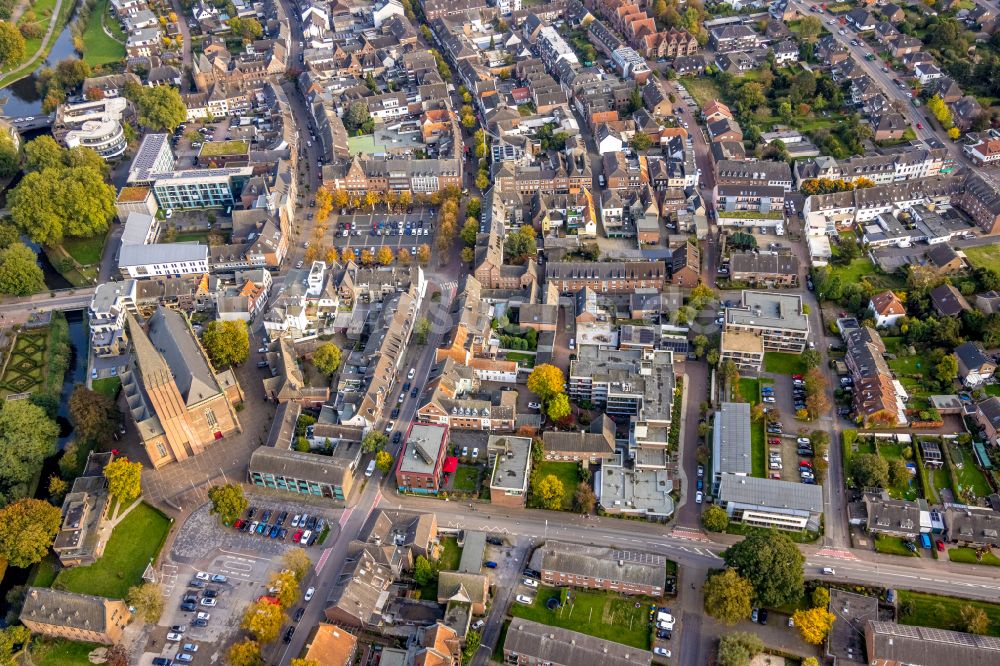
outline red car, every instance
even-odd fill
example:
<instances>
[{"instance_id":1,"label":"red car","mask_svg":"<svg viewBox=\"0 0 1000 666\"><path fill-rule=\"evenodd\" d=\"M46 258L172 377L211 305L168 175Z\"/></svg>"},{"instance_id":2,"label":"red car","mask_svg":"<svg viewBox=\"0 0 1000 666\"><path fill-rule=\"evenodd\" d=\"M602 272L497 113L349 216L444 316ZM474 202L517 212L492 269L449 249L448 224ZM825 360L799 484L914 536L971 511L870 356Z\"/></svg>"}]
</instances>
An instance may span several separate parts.
<instances>
[{"instance_id":1,"label":"red car","mask_svg":"<svg viewBox=\"0 0 1000 666\"><path fill-rule=\"evenodd\" d=\"M769 444L779 446L781 445L781 440L778 438L771 438L768 440Z\"/></svg>"},{"instance_id":2,"label":"red car","mask_svg":"<svg viewBox=\"0 0 1000 666\"><path fill-rule=\"evenodd\" d=\"M803 379L803 375L799 374L793 374L792 376L793 380L801 380Z\"/></svg>"},{"instance_id":3,"label":"red car","mask_svg":"<svg viewBox=\"0 0 1000 666\"><path fill-rule=\"evenodd\" d=\"M295 532L293 536L293 541L297 543L299 542L301 538L304 531L300 529Z\"/></svg>"},{"instance_id":4,"label":"red car","mask_svg":"<svg viewBox=\"0 0 1000 666\"><path fill-rule=\"evenodd\" d=\"M806 460L802 460L801 462L800 460L800 467L812 468L813 467L812 463Z\"/></svg>"},{"instance_id":5,"label":"red car","mask_svg":"<svg viewBox=\"0 0 1000 666\"><path fill-rule=\"evenodd\" d=\"M945 548L944 544L942 540L937 540L936 543L937 550L940 552L944 552Z\"/></svg>"},{"instance_id":6,"label":"red car","mask_svg":"<svg viewBox=\"0 0 1000 666\"><path fill-rule=\"evenodd\" d=\"M918 122L917 125L917 129L923 129L923 127L922 123Z\"/></svg>"},{"instance_id":7,"label":"red car","mask_svg":"<svg viewBox=\"0 0 1000 666\"><path fill-rule=\"evenodd\" d=\"M237 519L234 524L233 527L238 530L241 529L242 525L244 524L244 520L242 519Z\"/></svg>"}]
</instances>

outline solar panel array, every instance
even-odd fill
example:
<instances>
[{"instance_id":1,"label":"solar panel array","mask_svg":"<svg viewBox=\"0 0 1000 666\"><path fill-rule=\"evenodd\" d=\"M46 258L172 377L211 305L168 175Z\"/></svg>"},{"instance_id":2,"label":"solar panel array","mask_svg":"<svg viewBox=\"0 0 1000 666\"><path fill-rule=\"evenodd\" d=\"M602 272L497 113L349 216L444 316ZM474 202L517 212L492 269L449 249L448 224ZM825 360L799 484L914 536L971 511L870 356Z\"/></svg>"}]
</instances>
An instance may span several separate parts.
<instances>
[{"instance_id":1,"label":"solar panel array","mask_svg":"<svg viewBox=\"0 0 1000 666\"><path fill-rule=\"evenodd\" d=\"M646 552L627 551L613 550L614 559L651 565L665 565L666 559L664 556Z\"/></svg>"}]
</instances>

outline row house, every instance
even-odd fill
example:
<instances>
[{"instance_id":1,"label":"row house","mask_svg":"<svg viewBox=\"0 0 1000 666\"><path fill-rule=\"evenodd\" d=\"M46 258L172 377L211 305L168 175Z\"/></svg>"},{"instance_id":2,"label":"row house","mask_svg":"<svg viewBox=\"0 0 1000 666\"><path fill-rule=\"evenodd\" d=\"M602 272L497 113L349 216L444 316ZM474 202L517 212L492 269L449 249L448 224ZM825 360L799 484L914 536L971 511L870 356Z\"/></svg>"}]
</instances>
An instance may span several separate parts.
<instances>
[{"instance_id":1,"label":"row house","mask_svg":"<svg viewBox=\"0 0 1000 666\"><path fill-rule=\"evenodd\" d=\"M724 53L754 50L761 45L761 36L747 26L739 24L714 27L710 32L710 44L716 53Z\"/></svg>"},{"instance_id":2,"label":"row house","mask_svg":"<svg viewBox=\"0 0 1000 666\"><path fill-rule=\"evenodd\" d=\"M668 30L644 35L634 47L647 58L656 59L669 58L673 59L686 56L692 56L696 54L698 49L698 42L687 30L672 28Z\"/></svg>"},{"instance_id":3,"label":"row house","mask_svg":"<svg viewBox=\"0 0 1000 666\"><path fill-rule=\"evenodd\" d=\"M419 423L442 425L454 429L492 431L511 431L515 428L517 393L509 391L497 391L493 395L481 393L481 381L472 368L457 364L450 356L434 367L422 394L422 402L416 413Z\"/></svg>"},{"instance_id":4,"label":"row house","mask_svg":"<svg viewBox=\"0 0 1000 666\"><path fill-rule=\"evenodd\" d=\"M716 205L720 212L731 213L749 212L756 213L770 213L781 214L785 201L786 189L782 186L754 185L717 185L715 194Z\"/></svg>"},{"instance_id":5,"label":"row house","mask_svg":"<svg viewBox=\"0 0 1000 666\"><path fill-rule=\"evenodd\" d=\"M549 262L545 264L545 284L554 286L560 293L575 293L587 287L600 294L609 294L632 293L635 289L651 287L663 290L668 278L667 268L663 260L650 262L604 262L598 263L576 262Z\"/></svg>"},{"instance_id":6,"label":"row house","mask_svg":"<svg viewBox=\"0 0 1000 666\"><path fill-rule=\"evenodd\" d=\"M765 161L745 161L723 160L716 163L716 182L721 185L761 185L773 187L780 187L787 191L792 190L792 172L787 162Z\"/></svg>"}]
</instances>

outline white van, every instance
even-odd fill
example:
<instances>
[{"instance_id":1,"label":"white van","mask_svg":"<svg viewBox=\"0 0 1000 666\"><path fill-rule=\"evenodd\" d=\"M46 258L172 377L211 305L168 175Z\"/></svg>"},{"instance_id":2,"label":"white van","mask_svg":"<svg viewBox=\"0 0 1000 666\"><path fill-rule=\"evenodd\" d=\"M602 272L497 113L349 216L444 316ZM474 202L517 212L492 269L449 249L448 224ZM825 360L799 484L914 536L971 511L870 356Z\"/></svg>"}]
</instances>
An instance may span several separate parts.
<instances>
[{"instance_id":1,"label":"white van","mask_svg":"<svg viewBox=\"0 0 1000 666\"><path fill-rule=\"evenodd\" d=\"M366 470L365 475L366 478L372 476L376 468L376 464L375 460L371 460Z\"/></svg>"}]
</instances>

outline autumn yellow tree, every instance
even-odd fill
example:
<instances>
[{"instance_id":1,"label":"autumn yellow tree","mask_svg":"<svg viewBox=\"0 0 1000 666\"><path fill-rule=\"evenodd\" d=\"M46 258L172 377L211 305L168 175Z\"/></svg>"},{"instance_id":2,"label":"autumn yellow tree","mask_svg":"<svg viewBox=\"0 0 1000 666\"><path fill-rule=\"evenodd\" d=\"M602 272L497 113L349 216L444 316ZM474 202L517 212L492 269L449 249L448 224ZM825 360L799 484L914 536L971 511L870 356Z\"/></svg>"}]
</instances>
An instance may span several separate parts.
<instances>
[{"instance_id":1,"label":"autumn yellow tree","mask_svg":"<svg viewBox=\"0 0 1000 666\"><path fill-rule=\"evenodd\" d=\"M287 609L294 605L298 599L300 590L298 576L292 571L284 571L272 575L268 587L276 589L275 597L279 600L281 607Z\"/></svg>"},{"instance_id":2,"label":"autumn yellow tree","mask_svg":"<svg viewBox=\"0 0 1000 666\"><path fill-rule=\"evenodd\" d=\"M373 190L367 190L364 196L365 204L374 210L375 206L378 202L380 197L379 197L378 193Z\"/></svg>"},{"instance_id":3,"label":"autumn yellow tree","mask_svg":"<svg viewBox=\"0 0 1000 666\"><path fill-rule=\"evenodd\" d=\"M341 263L345 265L356 260L356 255L354 251L349 247L344 247L341 253Z\"/></svg>"},{"instance_id":4,"label":"autumn yellow tree","mask_svg":"<svg viewBox=\"0 0 1000 666\"><path fill-rule=\"evenodd\" d=\"M409 250L405 248L400 248L397 253L397 262L402 265L407 265L412 261L412 256Z\"/></svg>"},{"instance_id":5,"label":"autumn yellow tree","mask_svg":"<svg viewBox=\"0 0 1000 666\"><path fill-rule=\"evenodd\" d=\"M535 367L529 376L527 382L527 388L538 396L544 403L557 395L565 392L565 377L561 369L551 364L542 364Z\"/></svg>"},{"instance_id":6,"label":"autumn yellow tree","mask_svg":"<svg viewBox=\"0 0 1000 666\"><path fill-rule=\"evenodd\" d=\"M320 187L316 193L316 218L321 221L325 221L331 213L333 206L333 195L324 187Z\"/></svg>"},{"instance_id":7,"label":"autumn yellow tree","mask_svg":"<svg viewBox=\"0 0 1000 666\"><path fill-rule=\"evenodd\" d=\"M296 658L291 660L290 666L320 666L319 662L313 660L302 658Z\"/></svg>"},{"instance_id":8,"label":"autumn yellow tree","mask_svg":"<svg viewBox=\"0 0 1000 666\"><path fill-rule=\"evenodd\" d=\"M363 265L368 266L374 263L374 255L369 249L365 249L361 251L361 255L360 260Z\"/></svg>"},{"instance_id":9,"label":"autumn yellow tree","mask_svg":"<svg viewBox=\"0 0 1000 666\"><path fill-rule=\"evenodd\" d=\"M312 562L302 549L293 548L286 552L282 559L283 566L294 574L299 583L305 578L312 566Z\"/></svg>"},{"instance_id":10,"label":"autumn yellow tree","mask_svg":"<svg viewBox=\"0 0 1000 666\"><path fill-rule=\"evenodd\" d=\"M383 245L376 251L376 260L380 265L387 266L393 262L393 251L387 246Z\"/></svg>"},{"instance_id":11,"label":"autumn yellow tree","mask_svg":"<svg viewBox=\"0 0 1000 666\"><path fill-rule=\"evenodd\" d=\"M303 259L305 263L311 263L319 258L320 254L320 248L317 244L313 244L305 250Z\"/></svg>"},{"instance_id":12,"label":"autumn yellow tree","mask_svg":"<svg viewBox=\"0 0 1000 666\"><path fill-rule=\"evenodd\" d=\"M334 247L325 248L325 259L327 264L333 264L338 262L339 258L339 254L338 250Z\"/></svg>"},{"instance_id":13,"label":"autumn yellow tree","mask_svg":"<svg viewBox=\"0 0 1000 666\"><path fill-rule=\"evenodd\" d=\"M342 190L335 190L332 194L333 205L338 208L345 208L349 203L349 197L348 193Z\"/></svg>"},{"instance_id":14,"label":"autumn yellow tree","mask_svg":"<svg viewBox=\"0 0 1000 666\"><path fill-rule=\"evenodd\" d=\"M427 264L430 260L431 254L431 250L428 244L421 244L417 249L417 256L416 254L417 261L421 264Z\"/></svg>"},{"instance_id":15,"label":"autumn yellow tree","mask_svg":"<svg viewBox=\"0 0 1000 666\"><path fill-rule=\"evenodd\" d=\"M141 495L141 480L142 464L138 462L130 462L126 456L115 459L105 467L104 474L110 494L127 506Z\"/></svg>"},{"instance_id":16,"label":"autumn yellow tree","mask_svg":"<svg viewBox=\"0 0 1000 666\"><path fill-rule=\"evenodd\" d=\"M806 610L797 611L793 616L794 624L798 628L803 639L810 644L819 645L823 643L832 627L835 616L826 609L817 607Z\"/></svg>"},{"instance_id":17,"label":"autumn yellow tree","mask_svg":"<svg viewBox=\"0 0 1000 666\"><path fill-rule=\"evenodd\" d=\"M413 201L413 196L409 191L405 191L400 192L398 200L400 207L407 208L412 205Z\"/></svg>"},{"instance_id":18,"label":"autumn yellow tree","mask_svg":"<svg viewBox=\"0 0 1000 666\"><path fill-rule=\"evenodd\" d=\"M252 634L259 643L269 643L277 639L282 625L286 619L282 607L265 601L252 603L245 611L242 622L242 628Z\"/></svg>"},{"instance_id":19,"label":"autumn yellow tree","mask_svg":"<svg viewBox=\"0 0 1000 666\"><path fill-rule=\"evenodd\" d=\"M261 654L260 645L256 642L250 639L246 639L241 642L233 644L230 648L227 655L227 663L231 666L263 666L264 662Z\"/></svg>"}]
</instances>

